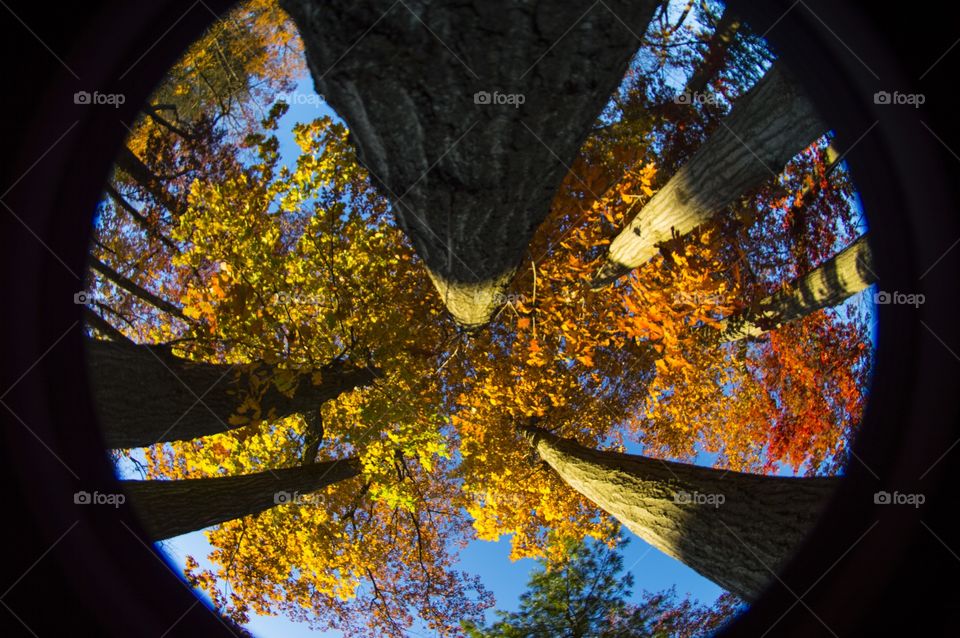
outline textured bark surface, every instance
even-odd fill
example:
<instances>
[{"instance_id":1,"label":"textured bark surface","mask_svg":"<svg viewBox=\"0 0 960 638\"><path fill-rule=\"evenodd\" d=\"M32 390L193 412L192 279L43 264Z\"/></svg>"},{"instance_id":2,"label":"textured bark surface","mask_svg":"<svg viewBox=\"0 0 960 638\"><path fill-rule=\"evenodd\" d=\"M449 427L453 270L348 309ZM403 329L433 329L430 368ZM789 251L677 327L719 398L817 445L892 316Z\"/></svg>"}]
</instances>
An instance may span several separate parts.
<instances>
[{"instance_id":1,"label":"textured bark surface","mask_svg":"<svg viewBox=\"0 0 960 638\"><path fill-rule=\"evenodd\" d=\"M469 328L485 323L499 304L498 292L516 269L536 227L547 214L551 200L600 111L620 81L658 2L654 0L614 0L593 5L558 1L489 0L463 3L377 0L322 2L315 0L281 0L302 34L315 88L348 124L362 163L392 203L398 221L426 265L455 320ZM523 104L498 103L495 95L522 95ZM489 103L476 103L481 91L490 96Z\"/></svg>"},{"instance_id":2,"label":"textured bark surface","mask_svg":"<svg viewBox=\"0 0 960 638\"><path fill-rule=\"evenodd\" d=\"M188 361L172 355L167 347L139 345L88 339L87 350L91 386L105 443L111 448L130 448L148 446L161 441L188 440L237 428L229 422L243 400L251 394L251 374L255 371L260 377L271 378L271 369L263 363L253 367L220 365ZM321 383L313 385L310 374L301 375L290 398L269 382L260 400L261 415L265 418L272 412L277 418L300 412L316 410L324 402L354 388L372 384L376 372L368 368L349 368L336 364L321 368Z\"/></svg>"},{"instance_id":3,"label":"textured bark surface","mask_svg":"<svg viewBox=\"0 0 960 638\"><path fill-rule=\"evenodd\" d=\"M789 556L815 522L819 511L827 502L839 479L829 477L781 477L747 474L591 449L536 428L524 428L524 433L541 457L573 488L620 521L641 538L726 589L749 601L756 599L775 571ZM723 502L715 505L705 501L722 495Z\"/></svg>"},{"instance_id":4,"label":"textured bark surface","mask_svg":"<svg viewBox=\"0 0 960 638\"><path fill-rule=\"evenodd\" d=\"M776 62L759 82L738 100L729 116L693 156L653 197L611 244L606 261L594 278L594 287L602 286L646 262L657 254L659 243L678 234L686 234L749 190L775 178L789 160L828 130L801 89L780 64Z\"/></svg>"},{"instance_id":5,"label":"textured bark surface","mask_svg":"<svg viewBox=\"0 0 960 638\"><path fill-rule=\"evenodd\" d=\"M867 239L867 235L863 235L848 247L804 276L793 281L780 291L759 301L755 305L721 321L715 326L703 326L697 330L699 339L706 345L734 341L749 337L757 337L784 324L821 309L834 306L878 281L873 269L872 258Z\"/></svg>"},{"instance_id":6,"label":"textured bark surface","mask_svg":"<svg viewBox=\"0 0 960 638\"><path fill-rule=\"evenodd\" d=\"M242 517L256 514L331 484L357 476L362 468L357 458L339 460L231 477L177 480L121 481L122 486L146 531L150 540L155 541L202 529L206 527Z\"/></svg>"}]
</instances>

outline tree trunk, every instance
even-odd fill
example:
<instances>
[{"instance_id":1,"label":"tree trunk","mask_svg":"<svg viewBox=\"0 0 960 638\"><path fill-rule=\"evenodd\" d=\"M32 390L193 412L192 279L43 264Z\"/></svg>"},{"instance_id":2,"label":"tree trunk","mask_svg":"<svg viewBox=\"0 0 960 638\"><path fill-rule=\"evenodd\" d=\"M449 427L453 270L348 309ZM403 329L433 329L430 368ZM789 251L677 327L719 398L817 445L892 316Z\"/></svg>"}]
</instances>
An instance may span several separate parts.
<instances>
[{"instance_id":1,"label":"tree trunk","mask_svg":"<svg viewBox=\"0 0 960 638\"><path fill-rule=\"evenodd\" d=\"M327 486L360 475L361 465L357 458L345 459L231 477L175 480L121 481L121 485L152 542L195 531L227 521L257 514L280 504L294 502L303 496Z\"/></svg>"},{"instance_id":2,"label":"tree trunk","mask_svg":"<svg viewBox=\"0 0 960 638\"><path fill-rule=\"evenodd\" d=\"M153 173L149 167L124 144L119 151L115 161L116 166L136 183L142 189L153 197L157 202L175 216L179 216L182 209L181 205L176 199L166 188L159 177Z\"/></svg>"},{"instance_id":3,"label":"tree trunk","mask_svg":"<svg viewBox=\"0 0 960 638\"><path fill-rule=\"evenodd\" d=\"M614 0L592 6L555 0L533 3L499 0L478 3L372 0L324 3L313 0L281 0L301 32L315 88L348 124L362 164L392 203L399 224L411 240L452 315L465 328L484 324L500 304L500 291L509 283L537 226L547 214L554 195L601 110L622 79L657 4L658 0Z\"/></svg>"},{"instance_id":4,"label":"tree trunk","mask_svg":"<svg viewBox=\"0 0 960 638\"><path fill-rule=\"evenodd\" d=\"M133 343L129 338L98 314L92 310L90 306L84 306L83 311L83 315L85 323L110 339L111 341Z\"/></svg>"},{"instance_id":5,"label":"tree trunk","mask_svg":"<svg viewBox=\"0 0 960 638\"><path fill-rule=\"evenodd\" d=\"M775 63L761 80L738 100L729 116L688 162L653 197L611 244L606 260L593 279L593 287L601 287L651 259L659 251L658 244L678 234L686 234L749 190L776 176L789 160L827 131L808 99L780 63Z\"/></svg>"},{"instance_id":6,"label":"tree trunk","mask_svg":"<svg viewBox=\"0 0 960 638\"><path fill-rule=\"evenodd\" d=\"M741 25L740 21L732 13L729 9L725 8L706 46L706 51L702 60L691 75L685 86L685 92L692 95L703 92L711 81L725 64L728 51Z\"/></svg>"},{"instance_id":7,"label":"tree trunk","mask_svg":"<svg viewBox=\"0 0 960 638\"><path fill-rule=\"evenodd\" d=\"M702 326L696 330L700 341L706 346L758 336L818 310L837 305L876 282L867 235L863 235L849 246L807 274L794 280L778 292L761 300L752 306L711 326Z\"/></svg>"},{"instance_id":8,"label":"tree trunk","mask_svg":"<svg viewBox=\"0 0 960 638\"><path fill-rule=\"evenodd\" d=\"M91 384L102 432L108 448L132 448L149 446L162 441L188 440L227 431L252 421L277 418L318 409L321 404L355 388L372 384L377 372L369 368L352 368L336 363L321 367L319 384L314 385L311 371L299 374L291 383L292 397L280 392L274 383L278 370L264 363L231 366L185 360L175 356L164 346L140 345L91 339L86 342ZM252 397L260 408L241 411L241 403Z\"/></svg>"},{"instance_id":9,"label":"tree trunk","mask_svg":"<svg viewBox=\"0 0 960 638\"><path fill-rule=\"evenodd\" d=\"M116 271L92 255L89 257L91 268L99 273L118 287L161 310L189 323L191 322L183 313L180 307L150 292Z\"/></svg>"},{"instance_id":10,"label":"tree trunk","mask_svg":"<svg viewBox=\"0 0 960 638\"><path fill-rule=\"evenodd\" d=\"M120 194L112 184L108 182L105 187L106 192L118 207L128 213L141 228L150 236L155 238L172 250L175 254L179 254L180 250L173 241L164 235L141 213Z\"/></svg>"},{"instance_id":11,"label":"tree trunk","mask_svg":"<svg viewBox=\"0 0 960 638\"><path fill-rule=\"evenodd\" d=\"M776 571L795 549L816 520L838 481L835 477L780 477L748 474L586 448L571 440L560 438L539 428L521 428L524 434L539 454L568 484L653 546L682 562L713 582L748 601L755 600Z\"/></svg>"}]
</instances>

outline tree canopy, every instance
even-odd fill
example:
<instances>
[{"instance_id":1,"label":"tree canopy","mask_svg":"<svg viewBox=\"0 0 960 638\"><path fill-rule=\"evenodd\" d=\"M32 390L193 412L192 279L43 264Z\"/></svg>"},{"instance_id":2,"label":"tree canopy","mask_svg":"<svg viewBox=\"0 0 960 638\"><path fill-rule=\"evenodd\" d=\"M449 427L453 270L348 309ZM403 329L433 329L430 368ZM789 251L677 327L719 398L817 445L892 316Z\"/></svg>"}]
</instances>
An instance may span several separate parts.
<instances>
[{"instance_id":1,"label":"tree canopy","mask_svg":"<svg viewBox=\"0 0 960 638\"><path fill-rule=\"evenodd\" d=\"M635 608L622 602L630 580L614 581L621 561L608 545L619 523L538 459L520 430L529 423L588 447L753 473L831 476L841 473L865 403L872 355L869 312L853 297L834 307L820 303L746 339L705 338L779 294L783 296L865 233L852 183L825 128L779 169L721 205L686 232L658 239L650 258L604 287L593 282L615 239L714 135L772 67L773 56L747 25L733 24L719 3L671 3L658 7L619 85L593 120L510 278L493 293L489 322L466 331L448 312L429 265L397 216L399 206L365 164L347 124L329 115L292 122L284 95L306 73L296 26L274 2L254 0L221 19L176 65L133 128L99 206L91 252L88 350L106 438L118 463L135 463L147 482L213 480L346 463L357 469L270 506L268 482L247 481L249 501L237 502L207 532L213 570L188 557L185 574L224 613L244 624L252 613L276 614L354 635L402 636L414 624L457 636L463 620L478 623L494 599L478 578L459 569L456 555L469 541L509 538L512 557L542 561L520 612L472 636L541 636L515 627L546 627L563 578L599 578L599 592L582 589L568 611L594 596L602 603L582 619L591 628L613 613L620 625L653 635L693 635L719 616L662 591ZM187 483L160 494L137 484L153 500L242 483Z\"/></svg>"}]
</instances>

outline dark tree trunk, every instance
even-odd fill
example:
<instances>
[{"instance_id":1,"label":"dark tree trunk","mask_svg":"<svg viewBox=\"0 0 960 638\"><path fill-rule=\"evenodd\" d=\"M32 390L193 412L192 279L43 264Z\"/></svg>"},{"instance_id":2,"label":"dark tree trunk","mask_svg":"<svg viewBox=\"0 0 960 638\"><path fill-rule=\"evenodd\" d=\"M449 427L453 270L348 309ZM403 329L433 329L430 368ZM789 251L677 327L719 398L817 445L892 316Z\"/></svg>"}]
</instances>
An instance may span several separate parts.
<instances>
[{"instance_id":1,"label":"dark tree trunk","mask_svg":"<svg viewBox=\"0 0 960 638\"><path fill-rule=\"evenodd\" d=\"M593 6L556 0L527 3L505 0L468 3L374 0L323 3L316 0L281 0L301 32L316 89L348 124L362 164L392 203L398 222L411 240L454 318L466 328L484 324L499 304L499 292L511 279L537 226L547 214L552 198L601 110L621 79L659 0L613 0ZM497 103L498 96L520 95L523 104ZM490 103L480 103L484 91Z\"/></svg>"},{"instance_id":2,"label":"dark tree trunk","mask_svg":"<svg viewBox=\"0 0 960 638\"><path fill-rule=\"evenodd\" d=\"M321 367L321 380L314 386L312 371L299 374L291 386L292 396L281 393L273 382L277 370L263 363L232 366L190 361L172 355L167 347L94 340L87 340L87 348L91 385L105 442L109 448L132 448L148 446L163 441L188 440L230 430L251 421L276 418L317 410L321 404L357 387L370 385L376 377L376 371L369 368L354 368L337 363ZM250 409L241 410L241 404L250 397L256 398L259 414ZM231 422L231 417L239 417L246 420Z\"/></svg>"},{"instance_id":3,"label":"dark tree trunk","mask_svg":"<svg viewBox=\"0 0 960 638\"><path fill-rule=\"evenodd\" d=\"M141 213L120 194L113 185L108 182L105 188L106 192L118 207L127 212L142 229L149 235L160 241L175 253L179 254L180 250L169 238L164 235Z\"/></svg>"},{"instance_id":4,"label":"dark tree trunk","mask_svg":"<svg viewBox=\"0 0 960 638\"><path fill-rule=\"evenodd\" d=\"M697 329L699 339L705 346L759 336L784 324L821 309L837 305L853 295L865 289L877 281L873 268L872 258L867 239L867 235L863 235L848 247L805 275L792 281L780 291L759 301L752 306L723 320L714 326L703 326Z\"/></svg>"},{"instance_id":5,"label":"dark tree trunk","mask_svg":"<svg viewBox=\"0 0 960 638\"><path fill-rule=\"evenodd\" d=\"M83 314L85 323L109 338L111 341L133 343L129 338L98 314L92 310L90 306L83 307Z\"/></svg>"},{"instance_id":6,"label":"dark tree trunk","mask_svg":"<svg viewBox=\"0 0 960 638\"><path fill-rule=\"evenodd\" d=\"M122 486L152 542L198 530L227 521L257 514L280 504L288 503L324 487L359 475L362 466L357 457L231 477L175 480L121 481Z\"/></svg>"},{"instance_id":7,"label":"dark tree trunk","mask_svg":"<svg viewBox=\"0 0 960 638\"><path fill-rule=\"evenodd\" d=\"M730 204L746 192L777 176L789 160L827 131L810 102L780 63L775 63L759 82L738 100L729 116L684 166L653 197L611 244L606 261L595 276L593 286L600 287L642 265L658 253L660 243L678 234L685 234L710 219L713 214Z\"/></svg>"},{"instance_id":8,"label":"dark tree trunk","mask_svg":"<svg viewBox=\"0 0 960 638\"><path fill-rule=\"evenodd\" d=\"M587 448L569 439L563 439L538 428L522 428L523 432L538 453L568 484L650 544L687 565L708 579L748 601L755 600L776 571L797 547L816 520L820 509L825 505L838 481L832 477L783 477L746 474Z\"/></svg>"},{"instance_id":9,"label":"dark tree trunk","mask_svg":"<svg viewBox=\"0 0 960 638\"><path fill-rule=\"evenodd\" d=\"M172 214L179 215L182 207L175 198L166 188L159 177L152 172L149 167L126 146L122 146L115 160L116 166L157 202Z\"/></svg>"},{"instance_id":10,"label":"dark tree trunk","mask_svg":"<svg viewBox=\"0 0 960 638\"><path fill-rule=\"evenodd\" d=\"M89 259L91 268L99 273L118 287L161 310L189 323L187 318L180 307L150 292L116 271L95 257L91 255Z\"/></svg>"},{"instance_id":11,"label":"dark tree trunk","mask_svg":"<svg viewBox=\"0 0 960 638\"><path fill-rule=\"evenodd\" d=\"M692 94L703 92L725 63L729 49L741 25L740 21L725 7L706 46L706 50L702 61L695 69L686 83L685 92Z\"/></svg>"}]
</instances>

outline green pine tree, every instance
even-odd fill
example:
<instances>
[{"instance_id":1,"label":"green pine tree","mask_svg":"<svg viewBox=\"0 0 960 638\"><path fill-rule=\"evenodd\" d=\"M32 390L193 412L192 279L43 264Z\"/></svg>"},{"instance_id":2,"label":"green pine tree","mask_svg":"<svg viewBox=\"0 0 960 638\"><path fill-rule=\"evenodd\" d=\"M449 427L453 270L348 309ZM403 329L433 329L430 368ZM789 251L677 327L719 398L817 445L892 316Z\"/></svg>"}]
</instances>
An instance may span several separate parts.
<instances>
[{"instance_id":1,"label":"green pine tree","mask_svg":"<svg viewBox=\"0 0 960 638\"><path fill-rule=\"evenodd\" d=\"M464 628L469 638L688 638L710 634L738 611L739 599L729 594L722 595L711 608L686 598L679 600L674 588L655 593L645 592L639 603L628 602L633 584L633 574L623 572L622 548L628 543L627 539L618 538L612 547L602 542L587 540L580 543L564 541L566 558L559 564L549 565L542 558L530 578L527 591L521 597L519 610L515 612L498 611L499 620L487 628L465 621Z\"/></svg>"}]
</instances>

